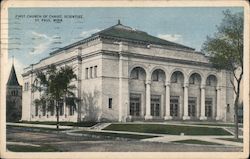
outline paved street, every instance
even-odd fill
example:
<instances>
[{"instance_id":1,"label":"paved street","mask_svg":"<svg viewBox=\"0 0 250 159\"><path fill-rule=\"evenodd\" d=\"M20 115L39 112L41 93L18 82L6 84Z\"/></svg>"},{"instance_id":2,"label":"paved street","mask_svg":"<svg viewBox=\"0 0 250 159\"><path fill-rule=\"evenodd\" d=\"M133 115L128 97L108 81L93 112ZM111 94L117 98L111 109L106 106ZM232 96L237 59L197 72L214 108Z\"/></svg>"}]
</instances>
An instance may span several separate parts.
<instances>
[{"instance_id":1,"label":"paved street","mask_svg":"<svg viewBox=\"0 0 250 159\"><path fill-rule=\"evenodd\" d=\"M113 140L103 139L104 138L98 139L89 137L77 136L72 136L65 133L59 132L61 133L53 132L40 132L28 131L24 129L16 128L7 128L7 142L10 142L10 144L31 144L34 146L39 145L43 146L49 145L55 147L61 151L82 152L112 152L110 151L117 152L178 152L176 151L185 152L208 152L212 151L221 152L225 151L228 152L238 151L236 152L242 151L242 147L235 146L215 145L207 146L209 145L190 145L174 143L167 143L151 141L132 140L124 141Z\"/></svg>"}]
</instances>

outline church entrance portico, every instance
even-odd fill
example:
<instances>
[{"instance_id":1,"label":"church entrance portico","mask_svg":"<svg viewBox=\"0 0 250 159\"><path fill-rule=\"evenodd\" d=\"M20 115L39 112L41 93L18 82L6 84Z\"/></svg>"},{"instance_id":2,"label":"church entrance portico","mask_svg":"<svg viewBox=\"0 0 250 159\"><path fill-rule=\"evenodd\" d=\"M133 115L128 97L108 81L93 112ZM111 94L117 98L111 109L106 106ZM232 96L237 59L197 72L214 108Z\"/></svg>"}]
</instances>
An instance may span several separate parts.
<instances>
[{"instance_id":1,"label":"church entrance portico","mask_svg":"<svg viewBox=\"0 0 250 159\"><path fill-rule=\"evenodd\" d=\"M154 120L216 120L216 116L220 113L217 106L219 102L218 99L217 78L215 75L210 75L210 73L196 71L192 69L170 68L169 71L167 67L157 66L146 67L147 65L142 63L142 64L137 65L129 71L129 89L130 95L129 114L133 119Z\"/></svg>"}]
</instances>

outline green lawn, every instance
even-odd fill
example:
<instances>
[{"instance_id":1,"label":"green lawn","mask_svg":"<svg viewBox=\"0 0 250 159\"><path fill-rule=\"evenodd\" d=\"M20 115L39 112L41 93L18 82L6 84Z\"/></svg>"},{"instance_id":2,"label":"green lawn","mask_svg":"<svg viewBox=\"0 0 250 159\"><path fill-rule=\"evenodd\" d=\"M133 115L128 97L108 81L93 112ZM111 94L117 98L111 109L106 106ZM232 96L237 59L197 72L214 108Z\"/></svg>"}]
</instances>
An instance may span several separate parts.
<instances>
[{"instance_id":1,"label":"green lawn","mask_svg":"<svg viewBox=\"0 0 250 159\"><path fill-rule=\"evenodd\" d=\"M223 140L236 142L240 142L243 143L243 139L241 138L237 139L233 138L219 138L217 139Z\"/></svg>"},{"instance_id":2,"label":"green lawn","mask_svg":"<svg viewBox=\"0 0 250 159\"><path fill-rule=\"evenodd\" d=\"M144 135L130 134L124 134L118 133L102 132L86 131L77 131L77 133L81 133L91 135L97 135L105 138L106 137L118 137L122 138L135 139L140 139L138 140L143 139L155 137L159 137L157 136Z\"/></svg>"},{"instance_id":3,"label":"green lawn","mask_svg":"<svg viewBox=\"0 0 250 159\"><path fill-rule=\"evenodd\" d=\"M190 123L190 125L199 125L212 126L216 126L229 127L235 127L235 125L233 124L223 124L219 123L221 124L217 123ZM242 125L239 125L239 127L242 127Z\"/></svg>"},{"instance_id":4,"label":"green lawn","mask_svg":"<svg viewBox=\"0 0 250 159\"><path fill-rule=\"evenodd\" d=\"M91 127L95 125L96 124L98 123L96 122L60 122L60 125L63 126L71 126L86 127ZM52 125L56 125L56 121L21 121L20 123L35 124L39 124Z\"/></svg>"},{"instance_id":5,"label":"green lawn","mask_svg":"<svg viewBox=\"0 0 250 159\"><path fill-rule=\"evenodd\" d=\"M186 135L231 135L230 133L221 128L215 128L199 127L187 126L173 125L153 124L112 124L107 127L104 130L124 131L135 132L149 133L164 134L179 135L182 133L184 133Z\"/></svg>"},{"instance_id":6,"label":"green lawn","mask_svg":"<svg viewBox=\"0 0 250 159\"><path fill-rule=\"evenodd\" d=\"M54 147L53 147L49 145L37 147L35 146L19 145L7 145L7 149L10 151L17 152L59 152L59 150Z\"/></svg>"},{"instance_id":7,"label":"green lawn","mask_svg":"<svg viewBox=\"0 0 250 159\"><path fill-rule=\"evenodd\" d=\"M198 140L190 139L186 140L174 141L174 143L178 143L191 144L207 145L221 145L221 144L210 142Z\"/></svg>"}]
</instances>

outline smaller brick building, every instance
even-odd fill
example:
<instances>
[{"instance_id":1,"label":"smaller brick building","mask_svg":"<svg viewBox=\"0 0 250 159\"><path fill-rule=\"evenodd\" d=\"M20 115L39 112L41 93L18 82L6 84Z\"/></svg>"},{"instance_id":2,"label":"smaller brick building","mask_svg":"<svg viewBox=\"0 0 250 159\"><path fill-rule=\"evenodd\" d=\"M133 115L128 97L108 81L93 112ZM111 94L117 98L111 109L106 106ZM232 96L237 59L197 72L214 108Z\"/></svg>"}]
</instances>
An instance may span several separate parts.
<instances>
[{"instance_id":1,"label":"smaller brick building","mask_svg":"<svg viewBox=\"0 0 250 159\"><path fill-rule=\"evenodd\" d=\"M15 69L13 64L11 68L11 70L7 84L6 89L7 89L6 94L6 121L9 122L15 122L21 120L22 106L22 87L19 83L17 78Z\"/></svg>"}]
</instances>

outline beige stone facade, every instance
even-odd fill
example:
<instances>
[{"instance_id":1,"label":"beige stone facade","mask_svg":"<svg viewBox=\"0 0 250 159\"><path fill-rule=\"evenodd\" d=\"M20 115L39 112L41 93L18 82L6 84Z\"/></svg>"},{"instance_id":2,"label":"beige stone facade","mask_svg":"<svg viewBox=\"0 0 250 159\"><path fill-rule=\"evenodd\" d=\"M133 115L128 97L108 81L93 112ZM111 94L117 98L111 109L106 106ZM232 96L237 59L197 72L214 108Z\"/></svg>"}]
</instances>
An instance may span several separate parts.
<instances>
[{"instance_id":1,"label":"beige stone facade","mask_svg":"<svg viewBox=\"0 0 250 159\"><path fill-rule=\"evenodd\" d=\"M22 120L32 120L47 121L56 120L55 114L46 111L44 114L41 110L36 111L33 100L40 97L38 92L31 92L30 84L34 82L35 76L34 71L38 69L46 69L47 65L54 64L60 67L67 65L73 67L78 79L72 82L77 86L76 93L81 100L79 104L83 110L87 110L83 107L92 107L91 111L81 111L80 117L83 121L91 113L97 116L97 120L123 121L148 120L155 120L159 121L170 120L208 120L233 121L233 90L230 82L231 74L226 70L217 70L213 68L209 62L207 57L191 48L181 45L165 41L151 36L144 32L134 30L120 24L118 24L103 31L94 34L90 37L51 53L50 56L28 67L24 71L23 76L24 82L27 86L23 91L23 105ZM60 119L62 121L77 121L79 118L78 109L72 113L65 104ZM85 99L90 96L94 98L91 106Z\"/></svg>"}]
</instances>

